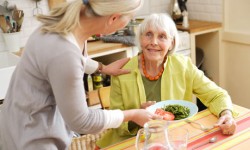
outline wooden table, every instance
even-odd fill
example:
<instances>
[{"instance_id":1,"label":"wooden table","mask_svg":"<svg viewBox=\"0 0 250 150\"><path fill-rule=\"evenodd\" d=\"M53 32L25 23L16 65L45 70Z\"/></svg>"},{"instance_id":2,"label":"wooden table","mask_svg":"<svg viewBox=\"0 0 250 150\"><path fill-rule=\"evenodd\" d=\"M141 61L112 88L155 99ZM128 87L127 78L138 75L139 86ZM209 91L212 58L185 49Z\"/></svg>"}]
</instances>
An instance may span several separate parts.
<instances>
[{"instance_id":1,"label":"wooden table","mask_svg":"<svg viewBox=\"0 0 250 150\"><path fill-rule=\"evenodd\" d=\"M210 143L196 149L194 150L201 150L205 149L212 150L210 149L217 150L223 150L227 149L234 150L245 150L249 149L250 144L250 110L246 108L235 105L235 109L239 114L236 118L237 125L237 129L235 134L233 135L223 135L219 127L216 127L206 132L199 129L195 125L191 124L189 124L183 121L169 126L169 130L173 130L177 128L185 128L189 130L188 150L190 150L200 144L207 141L212 137L216 136L218 138L217 142L213 143ZM212 126L217 120L218 119L207 110L205 110L200 112L190 119L203 124L206 126ZM119 143L106 148L104 149L107 150L135 150L135 137L126 140Z\"/></svg>"}]
</instances>

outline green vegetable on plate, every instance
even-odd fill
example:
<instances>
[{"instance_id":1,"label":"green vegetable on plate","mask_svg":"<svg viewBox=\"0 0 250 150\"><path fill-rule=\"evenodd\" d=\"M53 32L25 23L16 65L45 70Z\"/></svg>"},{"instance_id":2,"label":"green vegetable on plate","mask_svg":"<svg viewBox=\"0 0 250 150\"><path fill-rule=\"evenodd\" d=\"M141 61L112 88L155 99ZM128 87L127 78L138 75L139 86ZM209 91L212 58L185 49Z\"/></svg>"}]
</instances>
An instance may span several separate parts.
<instances>
[{"instance_id":1,"label":"green vegetable on plate","mask_svg":"<svg viewBox=\"0 0 250 150\"><path fill-rule=\"evenodd\" d=\"M171 105L167 105L162 108L163 110L173 113L175 117L174 120L178 120L183 119L188 117L190 113L190 109L188 107L179 105L177 104L173 104Z\"/></svg>"}]
</instances>

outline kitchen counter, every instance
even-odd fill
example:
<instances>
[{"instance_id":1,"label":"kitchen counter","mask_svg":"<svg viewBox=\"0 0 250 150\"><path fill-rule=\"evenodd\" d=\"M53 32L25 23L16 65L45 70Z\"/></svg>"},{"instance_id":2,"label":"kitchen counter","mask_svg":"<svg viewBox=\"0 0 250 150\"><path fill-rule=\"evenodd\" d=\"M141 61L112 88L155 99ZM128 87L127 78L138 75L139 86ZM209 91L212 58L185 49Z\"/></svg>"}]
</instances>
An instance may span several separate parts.
<instances>
[{"instance_id":1,"label":"kitchen counter","mask_svg":"<svg viewBox=\"0 0 250 150\"><path fill-rule=\"evenodd\" d=\"M212 29L221 28L222 26L222 24L217 22L200 21L196 20L189 20L189 27L187 28L185 28L181 25L177 25L177 29L182 31L186 31L190 33L200 32Z\"/></svg>"},{"instance_id":2,"label":"kitchen counter","mask_svg":"<svg viewBox=\"0 0 250 150\"><path fill-rule=\"evenodd\" d=\"M98 40L100 41L88 42L87 45L88 53L91 57L91 55L96 55L96 54L105 52L111 50L125 48L130 47L128 46L127 46L121 43L103 43L105 42Z\"/></svg>"},{"instance_id":3,"label":"kitchen counter","mask_svg":"<svg viewBox=\"0 0 250 150\"><path fill-rule=\"evenodd\" d=\"M132 52L132 48L131 46L127 46L121 43L103 43L105 42L98 40L100 41L92 41L87 43L87 48L88 54L91 58L98 57L102 56L116 53L125 51L127 55L127 57L131 57L133 55ZM21 48L19 52L15 52L13 53L21 57L23 50L23 48Z\"/></svg>"}]
</instances>

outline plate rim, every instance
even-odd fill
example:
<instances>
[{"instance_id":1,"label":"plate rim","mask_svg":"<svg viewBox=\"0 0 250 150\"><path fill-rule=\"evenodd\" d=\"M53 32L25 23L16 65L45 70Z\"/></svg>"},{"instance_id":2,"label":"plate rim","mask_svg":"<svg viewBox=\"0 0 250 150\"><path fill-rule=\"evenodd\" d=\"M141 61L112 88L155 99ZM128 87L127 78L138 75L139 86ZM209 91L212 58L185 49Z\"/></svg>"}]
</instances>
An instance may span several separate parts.
<instances>
[{"instance_id":1,"label":"plate rim","mask_svg":"<svg viewBox=\"0 0 250 150\"><path fill-rule=\"evenodd\" d=\"M185 118L178 120L173 120L168 122L176 122L183 121L187 119L192 117L198 113L198 107L195 103L185 100L177 100L179 99L174 100L166 99L168 100L163 100L159 102L155 103L155 104L148 107L146 109L152 113L155 113L149 110L153 108L151 107L155 107L157 108L156 106L160 104L160 103L164 103L171 102L169 103L173 102L173 104L180 104L175 102L179 102L177 101L181 102L180 101L183 103L190 104L193 106L194 106L195 109L193 114L191 114L186 118Z\"/></svg>"}]
</instances>

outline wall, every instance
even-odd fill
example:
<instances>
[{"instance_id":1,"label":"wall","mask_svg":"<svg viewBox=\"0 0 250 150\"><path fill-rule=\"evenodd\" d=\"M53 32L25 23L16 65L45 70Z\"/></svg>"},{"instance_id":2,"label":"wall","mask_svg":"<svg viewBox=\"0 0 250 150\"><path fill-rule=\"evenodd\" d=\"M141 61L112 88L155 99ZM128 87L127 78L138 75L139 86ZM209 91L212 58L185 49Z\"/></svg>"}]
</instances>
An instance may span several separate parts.
<instances>
[{"instance_id":1,"label":"wall","mask_svg":"<svg viewBox=\"0 0 250 150\"><path fill-rule=\"evenodd\" d=\"M154 12L157 13L168 13L172 11L170 11L171 9L171 0L144 0L144 4L142 8L136 13L136 16L142 16L149 15L149 14Z\"/></svg>"},{"instance_id":2,"label":"wall","mask_svg":"<svg viewBox=\"0 0 250 150\"><path fill-rule=\"evenodd\" d=\"M189 13L189 17L190 19L199 20L211 21L218 22L222 22L223 18L223 10L222 3L223 5L223 0L188 0L187 3L187 8ZM143 8L137 13L137 16L142 16L147 15L151 13L156 12L171 13L171 7L173 0L145 0Z\"/></svg>"},{"instance_id":3,"label":"wall","mask_svg":"<svg viewBox=\"0 0 250 150\"><path fill-rule=\"evenodd\" d=\"M187 2L187 6L190 18L196 20L201 20L217 22L222 22L223 20L223 0L188 0Z\"/></svg>"},{"instance_id":4,"label":"wall","mask_svg":"<svg viewBox=\"0 0 250 150\"><path fill-rule=\"evenodd\" d=\"M235 1L233 0L224 0L224 30L222 40L223 38L223 49L225 56L223 56L224 60L224 79L225 87L228 91L232 97L233 102L237 104L245 107L250 108L250 78L249 80L250 74L250 68L249 70L250 62L250 28L249 30L250 24L250 19L247 18L246 15L249 11L250 1L248 0Z\"/></svg>"}]
</instances>

